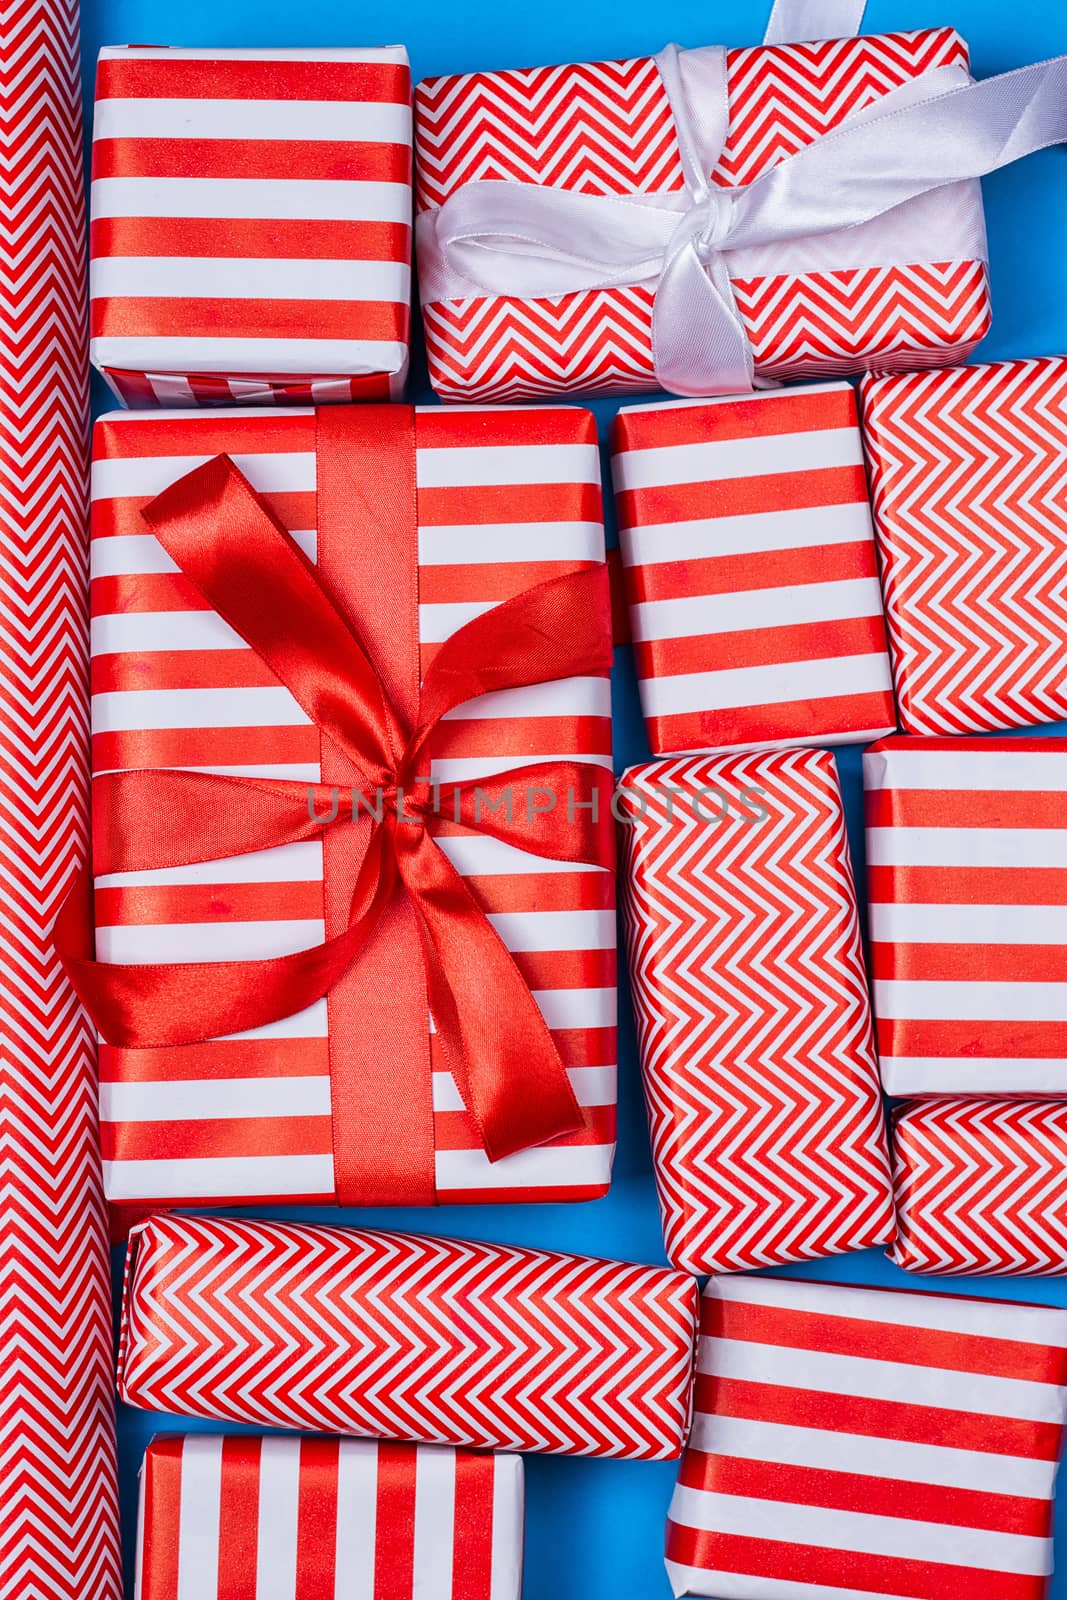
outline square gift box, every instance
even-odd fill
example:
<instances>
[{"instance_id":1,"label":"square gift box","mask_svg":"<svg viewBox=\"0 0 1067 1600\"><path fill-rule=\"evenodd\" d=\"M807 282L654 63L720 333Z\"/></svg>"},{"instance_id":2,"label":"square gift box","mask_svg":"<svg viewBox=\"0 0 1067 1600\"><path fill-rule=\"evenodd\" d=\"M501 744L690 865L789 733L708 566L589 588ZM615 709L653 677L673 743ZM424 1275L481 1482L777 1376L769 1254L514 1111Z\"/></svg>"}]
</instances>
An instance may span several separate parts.
<instances>
[{"instance_id":1,"label":"square gift box","mask_svg":"<svg viewBox=\"0 0 1067 1600\"><path fill-rule=\"evenodd\" d=\"M386 399L400 395L407 369L410 322L411 194L410 70L403 46L370 49L279 50L112 47L101 51L97 75L91 195L91 357L119 398L134 405Z\"/></svg>"},{"instance_id":2,"label":"square gift box","mask_svg":"<svg viewBox=\"0 0 1067 1600\"><path fill-rule=\"evenodd\" d=\"M628 770L622 781L625 923L643 1076L667 1253L672 1262L695 1273L745 1269L837 1254L887 1242L895 1228L883 1111L875 1061L857 906L836 767L828 751L799 751L657 762Z\"/></svg>"},{"instance_id":3,"label":"square gift box","mask_svg":"<svg viewBox=\"0 0 1067 1600\"><path fill-rule=\"evenodd\" d=\"M615 1141L616 988L614 846L611 818L610 636L595 425L587 412L563 408L524 412L331 406L317 410L115 413L96 424L93 476L92 647L96 956L107 963L216 963L188 1008L194 1014L241 961L251 963L244 988L255 998L270 962L338 938L348 922L365 827L388 849L387 794L338 799L356 769L258 651L211 607L141 514L155 495L189 495L199 466L227 453L284 531L268 528L272 553L254 570L243 557L237 581L276 634L275 649L289 650L297 613L290 594L308 570L344 610L412 723L422 687L454 670L466 629L493 626L497 602L509 604L503 639L478 633L471 645L474 693L436 722L416 764L437 795L430 867L466 918L453 946L475 957L466 1017L429 1016L427 959L416 917L384 910L359 956L326 995L271 1019L190 1031L184 1042L128 1047L101 1028L101 1114L107 1196L113 1201L158 1204L287 1200L368 1204L585 1199L607 1191ZM495 1160L468 1074L486 1015L485 1039L512 1015L517 969L520 1000L557 1055L552 1068L574 1130ZM569 582L604 580L604 598L595 587L533 625L535 652L570 650L576 633L593 637L596 660L553 680L551 663L509 688L497 655L517 633L521 607L562 603ZM507 1101L521 1124L537 1094L532 1053L495 1054L485 1045L489 1111ZM209 848L192 774L216 774L234 787L207 793L233 843ZM259 834L254 807L282 786L294 798L296 832ZM110 819L117 784L147 784L150 798ZM565 841L599 800L600 817L578 859ZM512 985L498 1010L484 942ZM276 583L270 604L255 603L256 585ZM337 824L315 836L308 809ZM159 847L158 813L172 835Z\"/></svg>"},{"instance_id":4,"label":"square gift box","mask_svg":"<svg viewBox=\"0 0 1067 1600\"><path fill-rule=\"evenodd\" d=\"M637 674L648 736L654 755L690 750L865 742L896 729L896 721L875 547L854 390L847 384L765 391L751 397L627 407L618 414L612 442L616 504Z\"/></svg>"},{"instance_id":5,"label":"square gift box","mask_svg":"<svg viewBox=\"0 0 1067 1600\"><path fill-rule=\"evenodd\" d=\"M1067 608L1063 580L1067 547L1067 358L1053 357L871 378L861 388L863 421L901 727L912 734L953 734L1027 726L1067 718Z\"/></svg>"},{"instance_id":6,"label":"square gift box","mask_svg":"<svg viewBox=\"0 0 1067 1600\"><path fill-rule=\"evenodd\" d=\"M510 254L523 235L521 185L539 185L577 196L656 197L665 208L683 211L687 203L681 143L665 75L652 57L429 78L416 87L417 251L431 381L444 399L516 399L563 391L644 392L656 386L652 332L655 279L527 298L456 281L440 268L439 209L470 184L489 179L516 187L499 228ZM962 183L908 202L880 219L824 236L725 252L735 305L759 373L780 378L832 376L873 367L937 365L964 358L987 332L990 316L981 196L977 183ZM952 28L737 50L683 50L677 59L678 99L688 106L700 162L715 192L744 186L895 91L914 95L924 76L936 72L941 89L969 82L967 47ZM711 132L723 103L729 103L724 144ZM589 252L571 228L568 243L580 258Z\"/></svg>"},{"instance_id":7,"label":"square gift box","mask_svg":"<svg viewBox=\"0 0 1067 1600\"><path fill-rule=\"evenodd\" d=\"M523 1464L520 1457L445 1448L322 1438L197 1435L156 1437L148 1446L141 1471L136 1600L273 1600L281 1594L318 1600L520 1600L523 1556Z\"/></svg>"},{"instance_id":8,"label":"square gift box","mask_svg":"<svg viewBox=\"0 0 1067 1600\"><path fill-rule=\"evenodd\" d=\"M870 953L881 1080L888 1093L906 1097L949 1095L1033 1096L1067 1094L1067 746L1055 737L1002 739L898 737L880 742L864 754Z\"/></svg>"},{"instance_id":9,"label":"square gift box","mask_svg":"<svg viewBox=\"0 0 1067 1600\"><path fill-rule=\"evenodd\" d=\"M121 1399L143 1408L292 1428L516 1451L654 1460L679 1457L689 1424L698 1285L686 1274L662 1268L484 1243L332 1228L174 1215L156 1217L134 1229L128 1250L119 1365Z\"/></svg>"},{"instance_id":10,"label":"square gift box","mask_svg":"<svg viewBox=\"0 0 1067 1600\"><path fill-rule=\"evenodd\" d=\"M1067 1311L1042 1306L748 1276L710 1279L703 1299L693 1428L667 1524L667 1566L675 1595L737 1600L854 1600L866 1595L915 1600L1044 1600L1051 1570L1053 1494L1067 1408Z\"/></svg>"}]
</instances>

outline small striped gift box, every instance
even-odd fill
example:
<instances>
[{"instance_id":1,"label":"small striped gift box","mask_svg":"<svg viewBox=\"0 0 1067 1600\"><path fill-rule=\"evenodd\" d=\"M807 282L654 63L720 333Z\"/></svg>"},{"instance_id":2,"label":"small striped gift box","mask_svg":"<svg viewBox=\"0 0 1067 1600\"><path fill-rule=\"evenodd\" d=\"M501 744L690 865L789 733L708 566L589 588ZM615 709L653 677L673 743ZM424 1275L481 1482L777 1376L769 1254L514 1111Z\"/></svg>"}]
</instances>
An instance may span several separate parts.
<instances>
[{"instance_id":1,"label":"small striped gift box","mask_svg":"<svg viewBox=\"0 0 1067 1600\"><path fill-rule=\"evenodd\" d=\"M342 50L211 50L117 47L102 50L97 75L91 194L91 357L120 399L137 406L397 398L406 376L410 325L411 183L410 72L404 47Z\"/></svg>"},{"instance_id":2,"label":"small striped gift box","mask_svg":"<svg viewBox=\"0 0 1067 1600\"><path fill-rule=\"evenodd\" d=\"M135 1600L337 1600L520 1600L522 1572L524 1501L522 1458L441 1447L328 1439L191 1435L157 1437L148 1446L141 1473Z\"/></svg>"},{"instance_id":3,"label":"small striped gift box","mask_svg":"<svg viewBox=\"0 0 1067 1600\"><path fill-rule=\"evenodd\" d=\"M654 754L868 741L896 727L877 563L854 394L847 384L770 391L752 397L627 407L619 413L612 441L614 482L637 673L649 740Z\"/></svg>"}]
</instances>

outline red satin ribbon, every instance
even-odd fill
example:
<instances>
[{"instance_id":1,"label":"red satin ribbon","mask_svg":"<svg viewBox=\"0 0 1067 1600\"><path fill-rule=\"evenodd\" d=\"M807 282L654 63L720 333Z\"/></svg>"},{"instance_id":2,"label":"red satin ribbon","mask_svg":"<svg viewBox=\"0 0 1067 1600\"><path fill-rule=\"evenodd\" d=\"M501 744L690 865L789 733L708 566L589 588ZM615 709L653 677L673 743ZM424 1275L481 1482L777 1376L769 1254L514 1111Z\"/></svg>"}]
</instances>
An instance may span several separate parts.
<instances>
[{"instance_id":1,"label":"red satin ribbon","mask_svg":"<svg viewBox=\"0 0 1067 1600\"><path fill-rule=\"evenodd\" d=\"M171 770L138 770L102 774L94 780L94 871L99 874L179 866L321 837L333 826L355 831L356 867L347 927L318 947L271 960L145 965L93 961L88 875L59 914L54 936L61 962L106 1041L129 1049L184 1045L255 1028L294 1014L323 998L358 959L384 912L400 898L414 911L436 1036L491 1161L578 1130L585 1125L557 1049L523 977L471 892L432 837L439 817L553 860L600 864L610 828L610 774L583 762L541 762L476 782L431 786L426 780L431 734L450 709L487 692L610 671L610 607L605 569L599 566L543 583L475 618L440 648L422 684L415 727L406 727L362 644L325 592L316 570L228 457L219 456L179 479L142 513L155 536L212 608L259 654L357 776L352 788L316 786L288 782ZM530 806L531 796L546 789L558 797L551 813ZM352 821L353 793L362 797Z\"/></svg>"}]
</instances>

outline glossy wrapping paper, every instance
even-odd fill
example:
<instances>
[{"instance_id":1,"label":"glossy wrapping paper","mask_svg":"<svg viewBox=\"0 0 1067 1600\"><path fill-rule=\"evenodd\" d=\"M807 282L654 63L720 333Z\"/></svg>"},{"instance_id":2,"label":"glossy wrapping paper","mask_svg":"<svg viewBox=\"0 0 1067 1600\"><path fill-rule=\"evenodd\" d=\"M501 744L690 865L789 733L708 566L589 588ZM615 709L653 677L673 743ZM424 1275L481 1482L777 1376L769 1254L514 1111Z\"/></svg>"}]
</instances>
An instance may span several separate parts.
<instances>
[{"instance_id":1,"label":"glossy wrapping paper","mask_svg":"<svg viewBox=\"0 0 1067 1600\"><path fill-rule=\"evenodd\" d=\"M141 1471L135 1600L272 1600L281 1593L309 1600L520 1600L523 1556L523 1465L521 1457L428 1446L308 1437L240 1437L200 1434L156 1437L148 1447Z\"/></svg>"},{"instance_id":2,"label":"glossy wrapping paper","mask_svg":"<svg viewBox=\"0 0 1067 1600\"><path fill-rule=\"evenodd\" d=\"M679 1456L689 1423L698 1286L685 1274L665 1269L489 1244L301 1225L177 1216L152 1218L130 1234L118 1384L123 1400L145 1408L266 1425L517 1451L661 1460Z\"/></svg>"},{"instance_id":3,"label":"glossy wrapping paper","mask_svg":"<svg viewBox=\"0 0 1067 1600\"><path fill-rule=\"evenodd\" d=\"M0 911L5 943L0 968L0 1120L3 1129L4 1195L0 1226L4 1289L0 1320L0 1593L21 1600L117 1600L121 1593L111 1358L110 1296L95 1110L95 1041L51 949L50 926L87 847L88 812L86 551L88 366L85 345L84 222L78 4L57 0L13 0L0 27L0 466L0 801L4 817Z\"/></svg>"},{"instance_id":4,"label":"glossy wrapping paper","mask_svg":"<svg viewBox=\"0 0 1067 1600\"><path fill-rule=\"evenodd\" d=\"M962 239L980 240L984 233L977 186L958 184L921 208L924 258L896 267L891 218L869 231L870 263L850 260L848 235L730 254L728 266L738 309L760 373L781 378L831 376L875 366L923 366L965 357L988 329L990 315L985 260L952 258ZM684 182L675 123L656 62L643 58L429 78L416 87L417 211L435 209L467 182L487 179L535 184L592 194L635 195L682 191ZM432 383L443 399L515 399L562 391L641 392L655 387L652 344L653 285L644 283L533 300L499 296L422 303ZM939 66L968 67L967 48L952 28L727 51L730 121L726 146L710 174L713 184L728 188L746 184L881 96ZM564 99L572 111L565 120L555 110Z\"/></svg>"},{"instance_id":5,"label":"glossy wrapping paper","mask_svg":"<svg viewBox=\"0 0 1067 1600\"><path fill-rule=\"evenodd\" d=\"M627 771L622 781L625 930L657 1184L668 1258L691 1272L734 1271L832 1255L888 1242L895 1232L891 1185L856 902L836 767L825 750L656 761Z\"/></svg>"},{"instance_id":6,"label":"glossy wrapping paper","mask_svg":"<svg viewBox=\"0 0 1067 1600\"><path fill-rule=\"evenodd\" d=\"M413 693L450 636L503 600L604 561L599 472L593 420L582 410L446 411L431 407L414 416L414 526L393 555L385 541L366 540L345 495L336 516L323 514L315 411L114 414L96 425L93 503L93 771L189 768L245 777L336 783L337 762L324 737L260 657L211 610L150 533L140 514L150 498L209 457L226 450L305 553L318 558L318 578L346 605L359 605L386 655L408 642ZM592 864L556 859L457 825L445 813L433 835L511 952L565 1066L583 1124L579 1132L492 1162L441 1049L440 1031L421 1027L428 1000L406 994L418 950L389 978L360 977L363 957L325 998L283 1020L203 1043L155 1049L101 1049L105 1181L112 1200L170 1202L340 1198L354 1204L582 1199L606 1191L615 1138L616 1011L613 840L606 826ZM97 875L95 899L97 957L106 962L255 960L309 948L335 935L349 912L353 828L343 823L323 837L200 864ZM545 760L574 761L593 778L611 781L610 693L606 672L502 690L461 705L437 726L428 749L428 772L441 783L475 780ZM384 492L385 458L371 441L353 493ZM340 407L317 414L341 426ZM566 824L567 797L560 795L557 819Z\"/></svg>"}]
</instances>

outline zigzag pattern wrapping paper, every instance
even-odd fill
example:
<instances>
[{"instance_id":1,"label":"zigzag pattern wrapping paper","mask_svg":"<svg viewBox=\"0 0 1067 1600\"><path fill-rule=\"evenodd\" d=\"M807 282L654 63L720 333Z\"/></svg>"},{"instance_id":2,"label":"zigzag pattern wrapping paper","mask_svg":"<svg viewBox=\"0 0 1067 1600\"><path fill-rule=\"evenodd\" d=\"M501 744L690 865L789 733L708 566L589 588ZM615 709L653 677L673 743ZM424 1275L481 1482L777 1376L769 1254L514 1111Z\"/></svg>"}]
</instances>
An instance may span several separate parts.
<instances>
[{"instance_id":1,"label":"zigzag pattern wrapping paper","mask_svg":"<svg viewBox=\"0 0 1067 1600\"><path fill-rule=\"evenodd\" d=\"M3 1291L0 1312L0 1592L4 1600L118 1600L120 1593L109 1293L95 1110L95 1041L52 952L49 927L85 852L88 816L86 551L87 391L79 22L77 0L16 0L5 9L0 38L0 432L0 801L3 808L0 984L0 1151L5 1181L0 1233Z\"/></svg>"},{"instance_id":2,"label":"zigzag pattern wrapping paper","mask_svg":"<svg viewBox=\"0 0 1067 1600\"><path fill-rule=\"evenodd\" d=\"M675 1264L695 1273L737 1270L827 1256L884 1243L893 1237L894 1220L885 1128L877 1076L857 911L836 768L828 751L805 751L658 762L629 770L622 780L625 924L642 1069L667 1253Z\"/></svg>"},{"instance_id":3,"label":"zigzag pattern wrapping paper","mask_svg":"<svg viewBox=\"0 0 1067 1600\"><path fill-rule=\"evenodd\" d=\"M153 1218L130 1235L118 1386L122 1399L141 1407L266 1425L496 1449L651 1460L670 1460L680 1455L689 1420L698 1287L686 1274L659 1268L491 1244L331 1228L176 1216Z\"/></svg>"},{"instance_id":4,"label":"zigzag pattern wrapping paper","mask_svg":"<svg viewBox=\"0 0 1067 1600\"><path fill-rule=\"evenodd\" d=\"M1067 1093L1067 745L1055 738L990 739L900 737L879 742L864 754L870 950L877 1043L883 1086L892 1095L1054 1095Z\"/></svg>"},{"instance_id":5,"label":"zigzag pattern wrapping paper","mask_svg":"<svg viewBox=\"0 0 1067 1600\"><path fill-rule=\"evenodd\" d=\"M667 1522L667 1567L675 1595L733 1600L1044 1600L1052 1565L1051 1512L1067 1402L1067 1312L1047 1307L749 1276L711 1278L703 1297L693 1429Z\"/></svg>"},{"instance_id":6,"label":"zigzag pattern wrapping paper","mask_svg":"<svg viewBox=\"0 0 1067 1600\"><path fill-rule=\"evenodd\" d=\"M1051 722L1067 716L1067 600L1062 579L1067 553L1067 359L1056 357L869 379L862 386L862 413L901 724L907 732L926 734L968 733Z\"/></svg>"},{"instance_id":7,"label":"zigzag pattern wrapping paper","mask_svg":"<svg viewBox=\"0 0 1067 1600\"><path fill-rule=\"evenodd\" d=\"M467 181L489 179L541 184L594 194L673 193L685 187L673 119L656 63L644 58L426 79L414 93L419 211L436 207ZM872 265L842 270L832 242L807 242L804 270L793 270L781 252L735 251L730 262L734 294L760 372L782 378L826 376L876 367L921 366L965 358L989 328L988 270L982 260L941 259L937 243L982 233L979 191L971 184L939 192L935 206L922 208L930 256L902 267L878 265L887 242L872 242ZM643 284L532 300L501 296L423 305L431 381L443 399L514 399L561 391L639 392L654 388L651 285ZM711 180L724 187L743 185L838 125L847 116L937 66L968 67L967 47L953 30L946 29L727 51L730 132Z\"/></svg>"},{"instance_id":8,"label":"zigzag pattern wrapping paper","mask_svg":"<svg viewBox=\"0 0 1067 1600\"><path fill-rule=\"evenodd\" d=\"M394 46L370 50L207 50L111 47L99 55L94 124L91 247L91 355L120 398L134 405L311 402L398 397L407 371L410 318L411 88L406 50Z\"/></svg>"},{"instance_id":9,"label":"zigzag pattern wrapping paper","mask_svg":"<svg viewBox=\"0 0 1067 1600\"><path fill-rule=\"evenodd\" d=\"M904 1106L895 1113L893 1146L898 1233L891 1255L898 1265L915 1272L949 1274L1046 1275L1067 1273L1067 1103L1060 1101L998 1101L947 1099Z\"/></svg>"},{"instance_id":10,"label":"zigzag pattern wrapping paper","mask_svg":"<svg viewBox=\"0 0 1067 1600\"><path fill-rule=\"evenodd\" d=\"M193 590L140 519L139 509L183 472L226 450L313 559L318 535L316 428L313 410L114 414L97 423L93 454L93 771L141 767L189 767L317 783L320 777L320 736L289 692ZM331 1051L361 1049L361 1036L339 1038L331 1026L332 997L278 1024L234 1038L154 1051L101 1047L101 1113L106 1191L111 1200L159 1202L304 1200L328 1204L336 1194ZM614 1154L617 1044L614 862L588 868L541 857L443 821L434 836L485 908L539 1002L588 1121L583 1133L490 1163L453 1079L431 1044L436 1197L453 1203L586 1199L606 1192ZM473 616L535 584L605 559L598 454L592 416L572 408L512 412L424 408L417 411L418 646L423 672L442 643ZM311 841L192 868L114 873L96 881L97 952L106 961L261 959L322 943L327 913L323 845ZM505 691L457 707L432 736L430 772L441 782L485 776L533 761L571 758L611 769L610 682L590 675ZM347 569L340 560L327 578L342 592ZM337 533L338 549L359 536L358 522ZM382 1108L399 1123L408 1108Z\"/></svg>"},{"instance_id":11,"label":"zigzag pattern wrapping paper","mask_svg":"<svg viewBox=\"0 0 1067 1600\"><path fill-rule=\"evenodd\" d=\"M142 1466L134 1600L346 1600L520 1600L522 1572L524 1487L522 1457L429 1446L315 1438L192 1436L154 1438Z\"/></svg>"}]
</instances>

